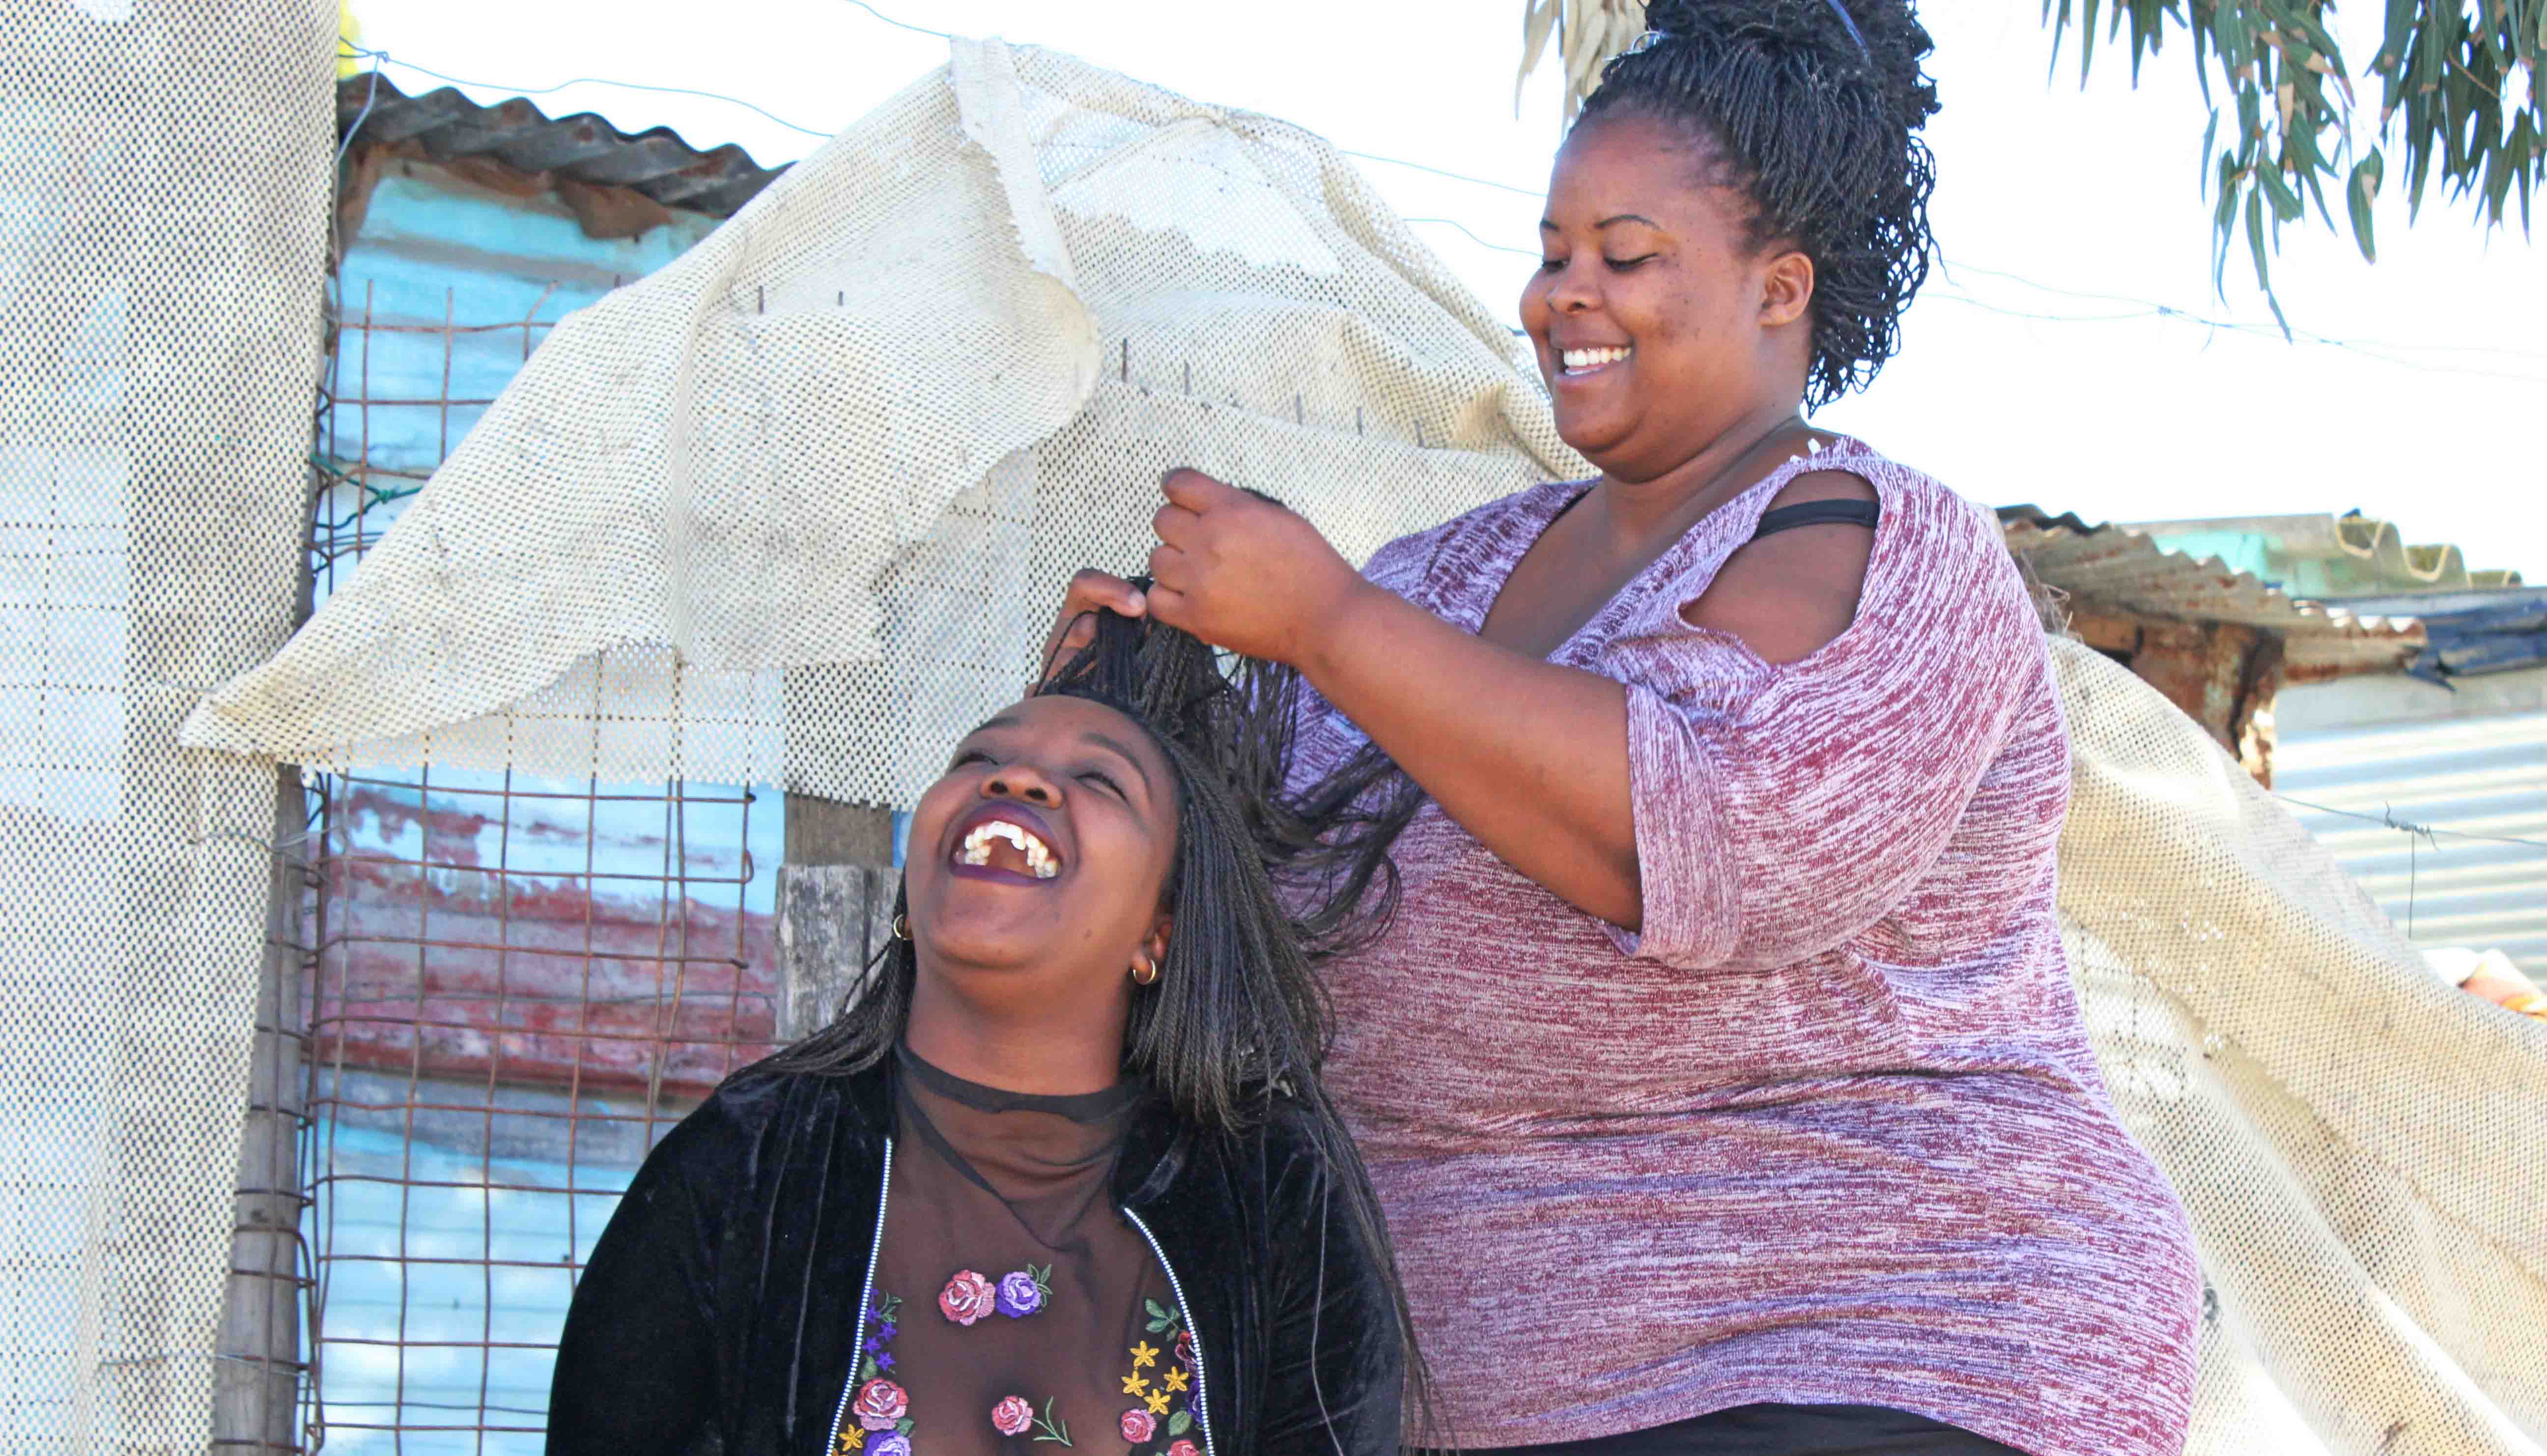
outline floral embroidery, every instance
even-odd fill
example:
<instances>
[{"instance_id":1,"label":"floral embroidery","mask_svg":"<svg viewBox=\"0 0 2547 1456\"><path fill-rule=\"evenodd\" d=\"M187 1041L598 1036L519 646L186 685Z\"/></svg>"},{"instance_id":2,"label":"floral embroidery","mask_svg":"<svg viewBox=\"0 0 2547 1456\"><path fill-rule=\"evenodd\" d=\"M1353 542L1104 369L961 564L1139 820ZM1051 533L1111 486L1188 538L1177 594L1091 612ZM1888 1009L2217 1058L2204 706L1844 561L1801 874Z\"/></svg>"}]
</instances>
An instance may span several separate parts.
<instances>
[{"instance_id":1,"label":"floral embroidery","mask_svg":"<svg viewBox=\"0 0 2547 1456\"><path fill-rule=\"evenodd\" d=\"M954 1273L938 1297L938 1305L946 1320L968 1328L995 1310L998 1290L981 1274L967 1268Z\"/></svg>"},{"instance_id":2,"label":"floral embroidery","mask_svg":"<svg viewBox=\"0 0 2547 1456\"><path fill-rule=\"evenodd\" d=\"M1010 1436L1021 1434L1033 1423L1034 1413L1031 1405L1021 1397L1012 1395L999 1402L992 1411L992 1423L1001 1434Z\"/></svg>"},{"instance_id":3,"label":"floral embroidery","mask_svg":"<svg viewBox=\"0 0 2547 1456\"><path fill-rule=\"evenodd\" d=\"M1051 1266L1047 1264L1039 1269L1029 1262L1023 1269L1004 1276L997 1289L996 1304L999 1313L1012 1319L1024 1318L1041 1311L1050 1295L1049 1281Z\"/></svg>"},{"instance_id":4,"label":"floral embroidery","mask_svg":"<svg viewBox=\"0 0 2547 1456\"><path fill-rule=\"evenodd\" d=\"M894 1358L887 1347L895 1335L901 1300L885 1294L867 1314L874 1332L863 1340L859 1351L857 1379L861 1384L848 1412L856 1422L836 1432L834 1456L912 1456L909 1438L914 1423L908 1416L908 1393L895 1382L881 1377L894 1366Z\"/></svg>"},{"instance_id":5,"label":"floral embroidery","mask_svg":"<svg viewBox=\"0 0 2547 1456\"><path fill-rule=\"evenodd\" d=\"M1069 1448L1072 1444L1066 1420L1056 1420L1052 1413L1053 1399L1048 1398L1045 1404L1044 1413L1035 1422L1038 1433L1033 1437L1033 1441L1057 1443Z\"/></svg>"},{"instance_id":6,"label":"floral embroidery","mask_svg":"<svg viewBox=\"0 0 2547 1456\"><path fill-rule=\"evenodd\" d=\"M1181 1309L1145 1298L1148 1333L1161 1336L1161 1346L1139 1338L1126 1350L1132 1372L1123 1377L1123 1393L1140 1398L1141 1405L1125 1412L1120 1419L1120 1435L1129 1443L1137 1447L1162 1435L1182 1438L1194 1427L1195 1417L1189 1404L1179 1407L1179 1396L1189 1402L1191 1341ZM1163 1344L1175 1350L1176 1366L1160 1370L1156 1387L1141 1371L1160 1365ZM1201 1456L1191 1441L1179 1439L1163 1456Z\"/></svg>"},{"instance_id":7,"label":"floral embroidery","mask_svg":"<svg viewBox=\"0 0 2547 1456\"><path fill-rule=\"evenodd\" d=\"M903 1388L891 1381L878 1378L869 1382L857 1393L852 1410L862 1427L872 1432L895 1429L908 1411L908 1397Z\"/></svg>"},{"instance_id":8,"label":"floral embroidery","mask_svg":"<svg viewBox=\"0 0 2547 1456\"><path fill-rule=\"evenodd\" d=\"M894 1358L887 1348L897 1331L897 1321L901 1302L898 1298L888 1295L880 1298L875 1308L868 1313L874 1330L861 1345L858 1378L861 1382L870 1381L894 1367Z\"/></svg>"}]
</instances>

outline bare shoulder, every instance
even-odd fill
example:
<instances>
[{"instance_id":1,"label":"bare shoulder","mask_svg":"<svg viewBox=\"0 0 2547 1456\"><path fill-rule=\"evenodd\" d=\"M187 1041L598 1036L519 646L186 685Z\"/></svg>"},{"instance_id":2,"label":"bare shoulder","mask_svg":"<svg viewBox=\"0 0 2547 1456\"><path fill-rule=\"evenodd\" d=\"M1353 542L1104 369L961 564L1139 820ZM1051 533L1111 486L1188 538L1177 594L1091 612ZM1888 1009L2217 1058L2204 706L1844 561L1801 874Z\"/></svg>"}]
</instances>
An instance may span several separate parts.
<instances>
[{"instance_id":1,"label":"bare shoulder","mask_svg":"<svg viewBox=\"0 0 2547 1456\"><path fill-rule=\"evenodd\" d=\"M1796 527L1751 541L1732 553L1700 599L1682 605L1681 614L1690 625L1736 635L1767 662L1796 662L1838 637L1854 620L1876 534L1862 525L1842 522ZM1778 492L1768 509L1820 501L1877 501L1877 492L1865 478L1848 471L1818 471L1801 473Z\"/></svg>"}]
</instances>

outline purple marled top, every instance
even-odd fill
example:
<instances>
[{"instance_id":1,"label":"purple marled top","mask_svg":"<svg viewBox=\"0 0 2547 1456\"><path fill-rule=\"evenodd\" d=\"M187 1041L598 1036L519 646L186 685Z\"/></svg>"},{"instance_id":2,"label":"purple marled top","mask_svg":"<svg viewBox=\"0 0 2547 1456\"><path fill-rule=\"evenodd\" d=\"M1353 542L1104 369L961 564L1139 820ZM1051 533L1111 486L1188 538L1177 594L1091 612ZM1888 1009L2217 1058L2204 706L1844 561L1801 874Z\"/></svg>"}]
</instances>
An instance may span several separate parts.
<instances>
[{"instance_id":1,"label":"purple marled top","mask_svg":"<svg viewBox=\"0 0 2547 1456\"><path fill-rule=\"evenodd\" d=\"M1811 656L1781 666L1679 617L1801 465L1792 463L1701 522L1551 657L1625 683L1643 936L1599 922L1512 870L1431 806L1397 845L1405 899L1390 934L1333 975L1342 1032L1330 1072L1385 1204L1424 1343L1459 1443L1482 1447L1589 1438L1755 1402L1875 1404L1906 1409L2045 1456L2174 1456L2190 1407L2199 1281L2184 1214L2157 1170L2116 1122L2092 1057L2054 919L2055 844L2067 796L2067 744L2043 632L1993 520L1927 477L1848 441L1809 462L1865 476L1883 512L1855 625ZM1513 567L1578 486L1549 483L1380 550L1369 579L1473 632ZM1305 775L1321 772L1361 741L1350 723L1313 698L1304 728Z\"/></svg>"}]
</instances>

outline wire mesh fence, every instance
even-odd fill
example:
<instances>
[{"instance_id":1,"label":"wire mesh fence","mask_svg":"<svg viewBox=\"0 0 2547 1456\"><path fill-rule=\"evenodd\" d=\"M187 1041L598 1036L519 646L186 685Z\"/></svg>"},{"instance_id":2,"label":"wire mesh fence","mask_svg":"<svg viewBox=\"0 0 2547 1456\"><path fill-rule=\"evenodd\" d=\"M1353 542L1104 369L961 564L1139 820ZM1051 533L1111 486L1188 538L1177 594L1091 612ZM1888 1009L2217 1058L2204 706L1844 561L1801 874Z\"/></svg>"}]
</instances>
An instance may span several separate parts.
<instances>
[{"instance_id":1,"label":"wire mesh fence","mask_svg":"<svg viewBox=\"0 0 2547 1456\"><path fill-rule=\"evenodd\" d=\"M551 1355L576 1274L643 1155L726 1073L768 1051L776 1028L773 876L780 855L782 797L751 787L572 781L429 766L415 771L311 774L300 997L305 1070L299 1158L308 1271L301 1427L307 1450L505 1453L540 1446ZM365 282L343 299L314 449L310 558L318 599L345 578L555 321L548 291L525 316L468 320L448 288L437 318L391 306Z\"/></svg>"}]
</instances>

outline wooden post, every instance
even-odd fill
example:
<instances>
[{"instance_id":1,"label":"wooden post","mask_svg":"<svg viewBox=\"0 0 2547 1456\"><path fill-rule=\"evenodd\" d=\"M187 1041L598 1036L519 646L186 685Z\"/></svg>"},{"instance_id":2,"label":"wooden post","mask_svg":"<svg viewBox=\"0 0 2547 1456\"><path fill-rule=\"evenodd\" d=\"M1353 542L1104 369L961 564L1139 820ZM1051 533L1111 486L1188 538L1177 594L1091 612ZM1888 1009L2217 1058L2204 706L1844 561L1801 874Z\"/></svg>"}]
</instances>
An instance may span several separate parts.
<instances>
[{"instance_id":1,"label":"wooden post","mask_svg":"<svg viewBox=\"0 0 2547 1456\"><path fill-rule=\"evenodd\" d=\"M217 1345L213 1445L215 1453L299 1450L301 1242L300 1131L305 1115L300 919L309 856L303 838L306 814L299 772L287 767L278 770L269 892L268 946L257 1003L255 1036L233 1203L230 1268Z\"/></svg>"},{"instance_id":2,"label":"wooden post","mask_svg":"<svg viewBox=\"0 0 2547 1456\"><path fill-rule=\"evenodd\" d=\"M827 1025L839 1013L863 969L889 938L899 875L892 866L892 815L887 810L792 793L786 797L785 857L777 876L777 940L780 991L776 1025L780 1040L792 1042Z\"/></svg>"}]
</instances>

